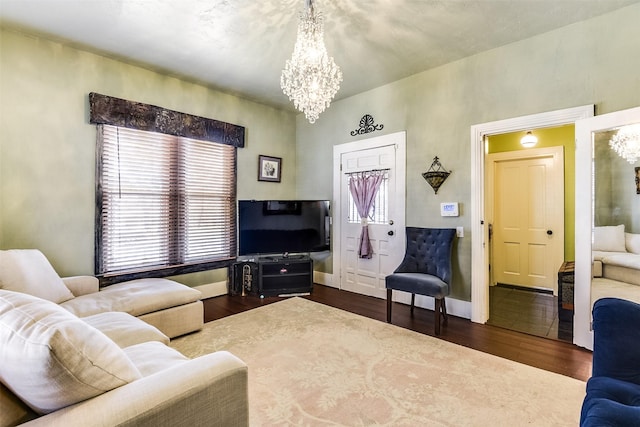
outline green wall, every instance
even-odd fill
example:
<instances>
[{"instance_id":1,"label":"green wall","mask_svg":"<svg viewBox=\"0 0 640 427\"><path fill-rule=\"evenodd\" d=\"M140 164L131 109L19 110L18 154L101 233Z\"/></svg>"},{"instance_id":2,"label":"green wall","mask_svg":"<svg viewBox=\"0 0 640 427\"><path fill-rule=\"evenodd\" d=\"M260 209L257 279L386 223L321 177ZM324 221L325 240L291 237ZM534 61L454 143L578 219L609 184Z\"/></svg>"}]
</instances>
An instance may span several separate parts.
<instances>
[{"instance_id":1,"label":"green wall","mask_svg":"<svg viewBox=\"0 0 640 427\"><path fill-rule=\"evenodd\" d=\"M364 114L371 114L376 122L384 125L384 130L368 135L372 136L406 130L407 139L407 174L406 225L440 227L464 225L465 237L458 240L454 255L453 297L467 301L471 300L471 241L475 238L470 231L471 172L470 127L477 124L595 103L597 115L640 105L640 58L638 44L640 37L640 3L614 12L454 62L334 103L312 126L301 115L297 115L298 177L297 192L315 198L332 198L333 171L331 167L333 146L364 138L349 136ZM439 156L444 166L453 172L436 195L421 177L435 155ZM460 201L461 216L453 220L439 216L439 204L444 201ZM323 268L331 273L332 261L328 259ZM317 168L317 164L326 164L327 168Z\"/></svg>"},{"instance_id":2,"label":"green wall","mask_svg":"<svg viewBox=\"0 0 640 427\"><path fill-rule=\"evenodd\" d=\"M559 127L533 130L533 134L539 138L535 148L542 148L560 146L564 146L564 230L564 260L575 260L575 138L574 125L568 125ZM520 140L526 132L515 132L492 136L488 137L488 153L528 150L520 145Z\"/></svg>"},{"instance_id":3,"label":"green wall","mask_svg":"<svg viewBox=\"0 0 640 427\"><path fill-rule=\"evenodd\" d=\"M238 150L238 198L290 198L295 196L296 151L295 146L296 123L294 114L236 97L190 82L91 53L38 37L21 34L5 28L0 30L0 249L19 248L37 248L43 251L60 275L94 274L95 151L96 127L88 123L88 93L94 92L160 106L170 109L246 126L246 147ZM258 154L283 157L282 183L257 182ZM226 280L226 269L179 277L179 281L193 286Z\"/></svg>"},{"instance_id":4,"label":"green wall","mask_svg":"<svg viewBox=\"0 0 640 427\"><path fill-rule=\"evenodd\" d=\"M239 198L332 198L332 146L364 138L349 136L364 114L371 114L385 129L368 136L407 131L407 225L443 227L463 224L466 234L455 247L453 297L470 301L471 278L470 181L470 125L594 103L598 115L640 105L640 56L638 52L640 9L639 3L612 13L450 63L334 103L312 126L303 117L224 93L197 84L43 39L1 29L0 34L0 249L34 247L43 250L61 275L93 274L95 127L87 123L87 94L93 91L242 125L247 128L247 146L238 153ZM283 183L256 182L258 154L283 157ZM436 196L421 176L436 154L452 173ZM193 285L224 280L225 271L215 271L179 279ZM460 201L461 216L455 219L439 217L439 204L444 201ZM332 258L315 263L318 270L332 273Z\"/></svg>"}]
</instances>

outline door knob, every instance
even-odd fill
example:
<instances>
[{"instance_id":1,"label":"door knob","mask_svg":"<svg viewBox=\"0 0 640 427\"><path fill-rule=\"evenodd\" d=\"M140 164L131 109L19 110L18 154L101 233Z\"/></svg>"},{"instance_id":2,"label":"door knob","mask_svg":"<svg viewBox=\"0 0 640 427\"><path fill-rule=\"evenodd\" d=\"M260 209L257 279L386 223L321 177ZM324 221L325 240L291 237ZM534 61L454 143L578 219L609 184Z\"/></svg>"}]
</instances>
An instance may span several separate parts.
<instances>
[{"instance_id":1,"label":"door knob","mask_svg":"<svg viewBox=\"0 0 640 427\"><path fill-rule=\"evenodd\" d=\"M547 230L546 234L548 235L552 235L553 233L553 231L551 230Z\"/></svg>"},{"instance_id":2,"label":"door knob","mask_svg":"<svg viewBox=\"0 0 640 427\"><path fill-rule=\"evenodd\" d=\"M393 220L389 220L388 224L389 222L389 225L393 225L394 223L394 221Z\"/></svg>"},{"instance_id":3,"label":"door knob","mask_svg":"<svg viewBox=\"0 0 640 427\"><path fill-rule=\"evenodd\" d=\"M389 230L387 234L390 236L393 236L394 235L394 231L391 230L390 232Z\"/></svg>"}]
</instances>

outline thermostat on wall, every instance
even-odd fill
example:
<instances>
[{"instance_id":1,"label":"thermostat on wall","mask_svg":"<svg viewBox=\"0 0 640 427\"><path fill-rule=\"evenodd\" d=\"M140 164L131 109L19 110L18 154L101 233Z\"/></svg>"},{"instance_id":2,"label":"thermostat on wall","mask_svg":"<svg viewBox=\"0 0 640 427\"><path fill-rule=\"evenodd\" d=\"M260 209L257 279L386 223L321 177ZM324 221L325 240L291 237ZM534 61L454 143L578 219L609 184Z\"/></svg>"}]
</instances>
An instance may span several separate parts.
<instances>
[{"instance_id":1,"label":"thermostat on wall","mask_svg":"<svg viewBox=\"0 0 640 427\"><path fill-rule=\"evenodd\" d=\"M447 202L445 203L441 203L441 216L445 217L446 216L455 216L455 217L459 216L458 202Z\"/></svg>"}]
</instances>

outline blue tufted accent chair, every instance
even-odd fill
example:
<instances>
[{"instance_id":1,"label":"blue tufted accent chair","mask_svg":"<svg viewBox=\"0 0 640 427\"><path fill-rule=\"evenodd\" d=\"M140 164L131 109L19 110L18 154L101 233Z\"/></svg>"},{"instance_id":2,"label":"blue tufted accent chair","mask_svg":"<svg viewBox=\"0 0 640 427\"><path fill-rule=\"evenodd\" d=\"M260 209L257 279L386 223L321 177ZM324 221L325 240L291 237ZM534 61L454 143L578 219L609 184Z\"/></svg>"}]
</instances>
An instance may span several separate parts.
<instances>
[{"instance_id":1,"label":"blue tufted accent chair","mask_svg":"<svg viewBox=\"0 0 640 427\"><path fill-rule=\"evenodd\" d=\"M390 275L385 278L387 293L387 322L391 324L392 302L392 290L411 292L411 315L413 312L416 294L435 297L435 334L440 335L440 315L442 315L446 326L447 320L445 297L449 295L452 272L451 261L452 247L456 229L449 229L406 227L406 234L407 239L405 256L399 267Z\"/></svg>"},{"instance_id":2,"label":"blue tufted accent chair","mask_svg":"<svg viewBox=\"0 0 640 427\"><path fill-rule=\"evenodd\" d=\"M603 426L640 426L640 304L616 298L603 298L596 301L593 310L594 349L593 354L592 377L587 381L586 394L582 407L580 427Z\"/></svg>"}]
</instances>

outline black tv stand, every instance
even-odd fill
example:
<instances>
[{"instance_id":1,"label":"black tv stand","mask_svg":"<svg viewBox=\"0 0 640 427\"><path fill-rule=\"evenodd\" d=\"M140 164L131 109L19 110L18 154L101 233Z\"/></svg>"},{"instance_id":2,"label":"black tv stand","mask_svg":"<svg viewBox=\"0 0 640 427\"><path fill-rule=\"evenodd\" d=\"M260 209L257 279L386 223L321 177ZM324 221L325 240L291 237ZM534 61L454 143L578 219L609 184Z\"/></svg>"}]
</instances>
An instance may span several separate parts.
<instances>
[{"instance_id":1,"label":"black tv stand","mask_svg":"<svg viewBox=\"0 0 640 427\"><path fill-rule=\"evenodd\" d=\"M258 262L263 261L282 261L282 262L290 260L308 260L311 258L307 255L300 254L290 255L286 253L285 254L279 255L275 255L260 257Z\"/></svg>"},{"instance_id":2,"label":"black tv stand","mask_svg":"<svg viewBox=\"0 0 640 427\"><path fill-rule=\"evenodd\" d=\"M261 297L270 296L303 294L307 294L312 291L313 281L313 261L308 255L290 255L286 257L282 256L267 256L258 258L258 291Z\"/></svg>"}]
</instances>

